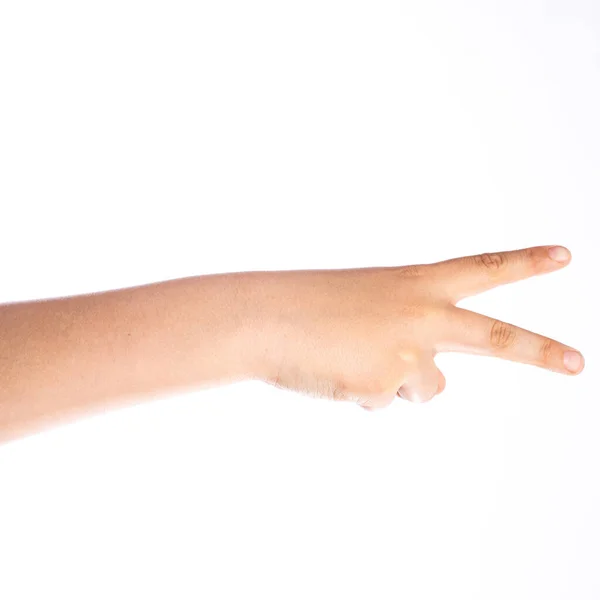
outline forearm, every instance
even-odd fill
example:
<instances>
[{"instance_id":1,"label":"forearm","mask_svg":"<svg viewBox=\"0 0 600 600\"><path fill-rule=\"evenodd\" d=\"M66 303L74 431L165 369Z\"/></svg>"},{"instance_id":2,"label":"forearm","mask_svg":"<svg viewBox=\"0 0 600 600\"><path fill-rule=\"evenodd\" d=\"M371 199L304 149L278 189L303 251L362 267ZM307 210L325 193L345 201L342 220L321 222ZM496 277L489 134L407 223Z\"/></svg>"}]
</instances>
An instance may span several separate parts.
<instances>
[{"instance_id":1,"label":"forearm","mask_svg":"<svg viewBox=\"0 0 600 600\"><path fill-rule=\"evenodd\" d=\"M101 293L0 306L0 439L4 440L44 428L48 425L151 394L217 385L260 376L259 338L265 322L255 283L258 274L238 273L187 278Z\"/></svg>"}]
</instances>

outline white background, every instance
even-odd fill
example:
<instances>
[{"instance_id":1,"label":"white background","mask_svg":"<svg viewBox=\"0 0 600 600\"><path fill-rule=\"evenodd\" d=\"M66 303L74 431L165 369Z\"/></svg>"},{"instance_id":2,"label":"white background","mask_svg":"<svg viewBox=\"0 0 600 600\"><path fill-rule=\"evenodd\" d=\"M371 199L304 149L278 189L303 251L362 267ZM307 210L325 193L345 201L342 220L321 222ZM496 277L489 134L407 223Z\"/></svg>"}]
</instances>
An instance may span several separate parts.
<instances>
[{"instance_id":1,"label":"white background","mask_svg":"<svg viewBox=\"0 0 600 600\"><path fill-rule=\"evenodd\" d=\"M203 273L250 270L368 266L431 262L461 255L555 243L571 248L573 263L563 271L497 289L464 302L464 306L544 334L582 350L587 369L577 378L485 357L445 353L436 360L448 379L447 391L424 406L398 400L390 408L370 414L356 406L303 397L254 382L160 400L84 420L0 447L0 598L223 598L596 599L600 597L600 449L597 362L598 201L600 186L600 6L592 0L485 2L284 2L28 1L0 3L0 302L96 291Z\"/></svg>"}]
</instances>

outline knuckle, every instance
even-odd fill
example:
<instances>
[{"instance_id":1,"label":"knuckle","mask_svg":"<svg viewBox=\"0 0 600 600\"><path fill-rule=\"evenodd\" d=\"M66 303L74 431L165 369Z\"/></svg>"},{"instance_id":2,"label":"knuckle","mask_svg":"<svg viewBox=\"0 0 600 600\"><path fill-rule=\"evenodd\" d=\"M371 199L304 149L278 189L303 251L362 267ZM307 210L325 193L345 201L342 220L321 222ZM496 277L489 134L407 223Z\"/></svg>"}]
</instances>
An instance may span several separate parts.
<instances>
[{"instance_id":1,"label":"knuckle","mask_svg":"<svg viewBox=\"0 0 600 600\"><path fill-rule=\"evenodd\" d=\"M539 259L539 255L536 251L536 249L531 247L532 248L527 248L522 251L522 257L525 261L526 262L535 262Z\"/></svg>"},{"instance_id":2,"label":"knuckle","mask_svg":"<svg viewBox=\"0 0 600 600\"><path fill-rule=\"evenodd\" d=\"M383 396L388 392L389 386L383 380L379 379L374 379L369 382L367 391L368 395L372 397L379 397Z\"/></svg>"},{"instance_id":3,"label":"knuckle","mask_svg":"<svg viewBox=\"0 0 600 600\"><path fill-rule=\"evenodd\" d=\"M397 379L397 372L392 369L392 367L387 367L385 371L369 378L365 385L364 394L379 402L395 395L398 386Z\"/></svg>"},{"instance_id":4,"label":"knuckle","mask_svg":"<svg viewBox=\"0 0 600 600\"><path fill-rule=\"evenodd\" d=\"M501 350L502 349L506 349L514 344L516 337L516 329L514 326L499 320L495 320L490 331L490 342L493 348Z\"/></svg>"},{"instance_id":5,"label":"knuckle","mask_svg":"<svg viewBox=\"0 0 600 600\"><path fill-rule=\"evenodd\" d=\"M475 256L474 259L477 265L485 269L493 272L502 269L507 263L507 256L503 253L484 253Z\"/></svg>"},{"instance_id":6,"label":"knuckle","mask_svg":"<svg viewBox=\"0 0 600 600\"><path fill-rule=\"evenodd\" d=\"M554 347L554 343L550 340L545 340L542 344L540 348L540 358L542 363L546 364L550 363L553 353Z\"/></svg>"},{"instance_id":7,"label":"knuckle","mask_svg":"<svg viewBox=\"0 0 600 600\"><path fill-rule=\"evenodd\" d=\"M397 356L399 363L397 369L401 371L406 374L416 372L418 367L418 353L413 350L403 348L397 352Z\"/></svg>"},{"instance_id":8,"label":"knuckle","mask_svg":"<svg viewBox=\"0 0 600 600\"><path fill-rule=\"evenodd\" d=\"M411 277L417 277L421 276L424 272L424 265L407 265L403 266L397 268L397 272L400 276Z\"/></svg>"}]
</instances>

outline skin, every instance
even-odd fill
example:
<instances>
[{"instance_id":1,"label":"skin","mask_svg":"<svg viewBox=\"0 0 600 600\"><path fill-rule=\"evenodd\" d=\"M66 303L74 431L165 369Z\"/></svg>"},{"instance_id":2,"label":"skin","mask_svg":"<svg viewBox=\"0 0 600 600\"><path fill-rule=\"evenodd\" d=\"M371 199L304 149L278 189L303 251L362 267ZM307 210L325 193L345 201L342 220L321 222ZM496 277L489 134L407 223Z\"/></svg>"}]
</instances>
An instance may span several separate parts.
<instances>
[{"instance_id":1,"label":"skin","mask_svg":"<svg viewBox=\"0 0 600 600\"><path fill-rule=\"evenodd\" d=\"M437 263L408 266L352 269L232 273L185 278L101 293L1 305L0 315L0 441L14 439L103 410L173 392L227 384L252 379L305 394L353 402L369 410L387 406L397 397L424 403L443 391L447 382L433 361L438 352L461 352L486 355L533 365L568 375L579 374L585 365L582 355L572 347L513 325L457 307L458 301L500 285L559 270L571 261L570 251L561 247L544 246L451 259Z\"/></svg>"}]
</instances>

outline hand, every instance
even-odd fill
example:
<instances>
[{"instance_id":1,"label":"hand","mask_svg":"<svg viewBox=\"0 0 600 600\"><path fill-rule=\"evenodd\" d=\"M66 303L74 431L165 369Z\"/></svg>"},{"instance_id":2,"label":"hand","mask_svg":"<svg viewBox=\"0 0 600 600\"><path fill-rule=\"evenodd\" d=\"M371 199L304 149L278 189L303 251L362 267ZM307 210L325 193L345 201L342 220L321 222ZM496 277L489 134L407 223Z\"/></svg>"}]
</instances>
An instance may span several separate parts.
<instances>
[{"instance_id":1,"label":"hand","mask_svg":"<svg viewBox=\"0 0 600 600\"><path fill-rule=\"evenodd\" d=\"M353 401L369 409L387 406L398 396L413 402L427 402L445 389L445 378L434 362L437 352L454 351L492 356L533 365L565 374L578 374L585 363L579 352L559 342L507 323L457 307L458 301L500 285L561 269L570 262L570 252L562 247L541 246L519 250L470 256L416 266L310 271L290 271L262 273L261 288L270 324L264 330L265 380L272 385L322 397Z\"/></svg>"}]
</instances>

